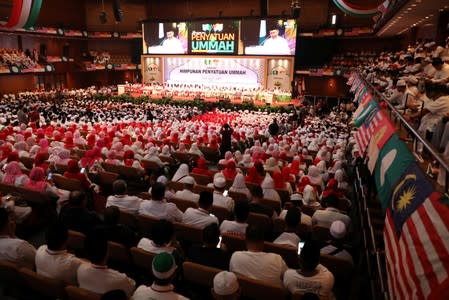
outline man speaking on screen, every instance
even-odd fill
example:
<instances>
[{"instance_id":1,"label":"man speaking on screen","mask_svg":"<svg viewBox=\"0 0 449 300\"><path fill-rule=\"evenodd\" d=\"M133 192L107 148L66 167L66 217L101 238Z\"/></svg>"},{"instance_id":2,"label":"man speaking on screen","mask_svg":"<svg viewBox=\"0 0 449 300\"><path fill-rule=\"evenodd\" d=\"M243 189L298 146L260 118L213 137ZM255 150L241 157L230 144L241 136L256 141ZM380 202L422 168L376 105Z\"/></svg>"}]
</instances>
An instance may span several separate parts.
<instances>
[{"instance_id":1,"label":"man speaking on screen","mask_svg":"<svg viewBox=\"0 0 449 300\"><path fill-rule=\"evenodd\" d=\"M171 30L166 32L166 37L163 41L161 46L163 47L164 51L164 53L177 54L182 54L184 53L184 49L182 43L175 35L173 30Z\"/></svg>"},{"instance_id":2,"label":"man speaking on screen","mask_svg":"<svg viewBox=\"0 0 449 300\"><path fill-rule=\"evenodd\" d=\"M264 50L264 52L268 54L285 55L290 55L290 49L288 43L286 39L279 35L279 29L275 28L269 31L270 37L265 40L263 44Z\"/></svg>"}]
</instances>

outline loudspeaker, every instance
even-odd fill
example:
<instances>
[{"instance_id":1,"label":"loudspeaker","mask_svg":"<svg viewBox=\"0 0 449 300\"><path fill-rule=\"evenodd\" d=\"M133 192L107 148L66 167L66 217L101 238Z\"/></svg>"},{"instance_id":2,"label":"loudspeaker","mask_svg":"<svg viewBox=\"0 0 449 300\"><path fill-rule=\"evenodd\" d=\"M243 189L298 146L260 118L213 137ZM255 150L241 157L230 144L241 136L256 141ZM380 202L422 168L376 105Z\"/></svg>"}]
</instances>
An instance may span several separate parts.
<instances>
[{"instance_id":1,"label":"loudspeaker","mask_svg":"<svg viewBox=\"0 0 449 300\"><path fill-rule=\"evenodd\" d=\"M263 17L267 17L268 15L268 10L269 0L260 0L260 16Z\"/></svg>"},{"instance_id":2,"label":"loudspeaker","mask_svg":"<svg viewBox=\"0 0 449 300\"><path fill-rule=\"evenodd\" d=\"M46 57L47 55L47 48L46 44L40 44L40 53L39 53L41 57Z\"/></svg>"},{"instance_id":3,"label":"loudspeaker","mask_svg":"<svg viewBox=\"0 0 449 300\"><path fill-rule=\"evenodd\" d=\"M120 4L120 0L113 0L113 5L114 17L117 22L121 22L123 18L123 11L121 9Z\"/></svg>"},{"instance_id":4,"label":"loudspeaker","mask_svg":"<svg viewBox=\"0 0 449 300\"><path fill-rule=\"evenodd\" d=\"M293 18L295 19L299 18L301 10L301 7L291 7L291 13Z\"/></svg>"}]
</instances>

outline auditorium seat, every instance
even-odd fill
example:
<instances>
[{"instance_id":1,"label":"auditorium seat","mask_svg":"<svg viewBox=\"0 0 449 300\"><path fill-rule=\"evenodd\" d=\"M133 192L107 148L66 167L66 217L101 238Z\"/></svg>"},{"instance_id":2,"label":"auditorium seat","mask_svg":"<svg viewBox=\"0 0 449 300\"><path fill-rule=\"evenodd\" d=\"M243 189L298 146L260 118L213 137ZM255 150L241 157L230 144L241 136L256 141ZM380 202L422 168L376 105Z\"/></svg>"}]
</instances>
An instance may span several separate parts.
<instances>
[{"instance_id":1,"label":"auditorium seat","mask_svg":"<svg viewBox=\"0 0 449 300\"><path fill-rule=\"evenodd\" d=\"M248 202L249 200L246 194L244 193L237 192L233 191L229 191L228 196L232 198L235 202L236 203L244 201Z\"/></svg>"},{"instance_id":2,"label":"auditorium seat","mask_svg":"<svg viewBox=\"0 0 449 300\"><path fill-rule=\"evenodd\" d=\"M59 174L55 174L52 176L52 180L58 188L69 191L76 191L76 190L80 191L84 191L85 189L83 185L80 180L65 177Z\"/></svg>"},{"instance_id":3,"label":"auditorium seat","mask_svg":"<svg viewBox=\"0 0 449 300\"><path fill-rule=\"evenodd\" d=\"M110 172L115 173L127 179L135 180L139 181L142 179L143 171L139 169L127 166L110 164L104 162L103 161L102 166L106 171Z\"/></svg>"},{"instance_id":4,"label":"auditorium seat","mask_svg":"<svg viewBox=\"0 0 449 300\"><path fill-rule=\"evenodd\" d=\"M260 280L256 280L242 275L237 275L237 276L241 290L241 296L246 299L247 298L255 300L260 299L287 299L288 295L286 291L283 286L279 285L270 284Z\"/></svg>"},{"instance_id":5,"label":"auditorium seat","mask_svg":"<svg viewBox=\"0 0 449 300\"><path fill-rule=\"evenodd\" d=\"M299 268L298 256L297 249L284 245L277 244L269 242L265 242L264 245L264 252L267 252L279 254L284 260L290 269L291 268L295 269Z\"/></svg>"},{"instance_id":6,"label":"auditorium seat","mask_svg":"<svg viewBox=\"0 0 449 300\"><path fill-rule=\"evenodd\" d=\"M203 153L205 160L214 163L212 164L217 164L220 158L219 152L217 149L213 149L208 147L201 146L200 148L199 146L200 151Z\"/></svg>"},{"instance_id":7,"label":"auditorium seat","mask_svg":"<svg viewBox=\"0 0 449 300\"><path fill-rule=\"evenodd\" d=\"M3 286L3 293L8 296L10 295L12 296L17 293L17 289L21 286L22 282L21 278L19 274L19 269L15 264L5 260L0 260L0 281Z\"/></svg>"},{"instance_id":8,"label":"auditorium seat","mask_svg":"<svg viewBox=\"0 0 449 300\"><path fill-rule=\"evenodd\" d=\"M20 161L27 169L31 170L33 168L34 160L33 158L29 157L22 156L21 158L20 156Z\"/></svg>"},{"instance_id":9,"label":"auditorium seat","mask_svg":"<svg viewBox=\"0 0 449 300\"><path fill-rule=\"evenodd\" d=\"M213 279L217 273L221 272L222 270L215 268L187 261L183 263L183 271L184 277L187 282L201 287L210 289L213 285Z\"/></svg>"},{"instance_id":10,"label":"auditorium seat","mask_svg":"<svg viewBox=\"0 0 449 300\"><path fill-rule=\"evenodd\" d=\"M60 174L64 174L67 169L67 165L65 165L56 163L54 164L50 164L50 168L52 172Z\"/></svg>"},{"instance_id":11,"label":"auditorium seat","mask_svg":"<svg viewBox=\"0 0 449 300\"><path fill-rule=\"evenodd\" d=\"M205 185L201 185L197 184L199 185L195 185L193 189L193 192L199 194L203 191L208 191L212 193L214 191L213 187L203 186Z\"/></svg>"},{"instance_id":12,"label":"auditorium seat","mask_svg":"<svg viewBox=\"0 0 449 300\"><path fill-rule=\"evenodd\" d=\"M97 183L106 191L112 192L112 185L114 181L118 179L119 175L115 173L104 171L100 171L96 174L98 174L97 179L98 177L98 181Z\"/></svg>"},{"instance_id":13,"label":"auditorium seat","mask_svg":"<svg viewBox=\"0 0 449 300\"><path fill-rule=\"evenodd\" d=\"M68 233L67 248L69 251L78 255L84 251L84 247L85 235L82 233L77 231L71 230L69 230Z\"/></svg>"},{"instance_id":14,"label":"auditorium seat","mask_svg":"<svg viewBox=\"0 0 449 300\"><path fill-rule=\"evenodd\" d=\"M198 207L198 204L192 201L180 198L174 197L167 201L173 203L183 212L185 212L189 207L196 208Z\"/></svg>"},{"instance_id":15,"label":"auditorium seat","mask_svg":"<svg viewBox=\"0 0 449 300\"><path fill-rule=\"evenodd\" d=\"M324 254L320 254L320 263L328 269L334 276L335 280L334 287L334 291L338 299L349 298L350 289L352 285L353 281L353 270L354 268L352 264L346 260L330 255Z\"/></svg>"},{"instance_id":16,"label":"auditorium seat","mask_svg":"<svg viewBox=\"0 0 449 300\"><path fill-rule=\"evenodd\" d=\"M175 234L177 239L180 241L188 242L194 244L201 244L203 239L203 230L199 228L186 224L185 224L178 222L174 222Z\"/></svg>"},{"instance_id":17,"label":"auditorium seat","mask_svg":"<svg viewBox=\"0 0 449 300\"><path fill-rule=\"evenodd\" d=\"M66 286L65 288L65 292L67 296L68 300L101 300L101 295L81 288L74 286Z\"/></svg>"},{"instance_id":18,"label":"auditorium seat","mask_svg":"<svg viewBox=\"0 0 449 300\"><path fill-rule=\"evenodd\" d=\"M64 289L66 285L64 281L56 279L49 278L38 274L30 269L24 268L19 268L19 274L22 280L26 286L28 291L33 291L33 298L40 299L44 296L49 299L65 299L65 291Z\"/></svg>"},{"instance_id":19,"label":"auditorium seat","mask_svg":"<svg viewBox=\"0 0 449 300\"><path fill-rule=\"evenodd\" d=\"M128 249L123 245L115 242L109 241L108 242L108 263L110 262L114 265L127 265L131 263L131 257Z\"/></svg>"},{"instance_id":20,"label":"auditorium seat","mask_svg":"<svg viewBox=\"0 0 449 300\"><path fill-rule=\"evenodd\" d=\"M290 300L301 300L304 295L307 292L301 291L295 291L291 296ZM331 300L327 297L323 296L319 296L319 299L322 300Z\"/></svg>"},{"instance_id":21,"label":"auditorium seat","mask_svg":"<svg viewBox=\"0 0 449 300\"><path fill-rule=\"evenodd\" d=\"M286 202L290 201L290 194L288 190L286 189L275 189L279 195L281 200L281 203L284 204Z\"/></svg>"},{"instance_id":22,"label":"auditorium seat","mask_svg":"<svg viewBox=\"0 0 449 300\"><path fill-rule=\"evenodd\" d=\"M156 162L144 159L143 160L142 158L141 163L145 169L148 173L153 173L157 174L161 171L162 167L157 164Z\"/></svg>"},{"instance_id":23,"label":"auditorium seat","mask_svg":"<svg viewBox=\"0 0 449 300\"><path fill-rule=\"evenodd\" d=\"M141 269L147 270L151 273L152 267L152 262L156 254L145 251L136 247L132 247L130 250L131 255L132 259L134 265Z\"/></svg>"},{"instance_id":24,"label":"auditorium seat","mask_svg":"<svg viewBox=\"0 0 449 300\"><path fill-rule=\"evenodd\" d=\"M172 153L172 155L173 158L180 163L185 163L189 165L193 165L193 163L195 163L199 157L199 155L191 153L181 152L176 152Z\"/></svg>"},{"instance_id":25,"label":"auditorium seat","mask_svg":"<svg viewBox=\"0 0 449 300\"><path fill-rule=\"evenodd\" d=\"M190 173L190 176L194 178L196 183L197 184L206 186L208 183L212 182L210 176L199 174Z\"/></svg>"},{"instance_id":26,"label":"auditorium seat","mask_svg":"<svg viewBox=\"0 0 449 300\"><path fill-rule=\"evenodd\" d=\"M274 211L275 211L279 214L281 210L281 203L277 201L268 199L262 199L261 202L261 204L268 207Z\"/></svg>"},{"instance_id":27,"label":"auditorium seat","mask_svg":"<svg viewBox=\"0 0 449 300\"><path fill-rule=\"evenodd\" d=\"M217 218L220 224L225 220L229 219L231 217L231 213L227 208L219 206L214 206L216 205L212 206L211 210L210 210L212 214L214 214Z\"/></svg>"},{"instance_id":28,"label":"auditorium seat","mask_svg":"<svg viewBox=\"0 0 449 300\"><path fill-rule=\"evenodd\" d=\"M267 236L272 233L273 226L272 219L270 219L267 215L263 214L253 213L249 213L248 220L247 218L247 223L250 225L254 225L260 227L264 231L266 236Z\"/></svg>"},{"instance_id":29,"label":"auditorium seat","mask_svg":"<svg viewBox=\"0 0 449 300\"><path fill-rule=\"evenodd\" d=\"M312 217L314 213L317 209L317 208L313 206L304 205L300 207L302 208L301 209L302 213L303 213L311 217Z\"/></svg>"},{"instance_id":30,"label":"auditorium seat","mask_svg":"<svg viewBox=\"0 0 449 300\"><path fill-rule=\"evenodd\" d=\"M226 250L231 253L235 252L236 251L242 251L246 250L246 242L244 238L234 236L234 235L226 233L225 232L222 236L222 244L226 245Z\"/></svg>"},{"instance_id":31,"label":"auditorium seat","mask_svg":"<svg viewBox=\"0 0 449 300\"><path fill-rule=\"evenodd\" d=\"M134 230L138 230L139 229L139 225L136 214L120 209L120 216L119 223L125 225Z\"/></svg>"},{"instance_id":32,"label":"auditorium seat","mask_svg":"<svg viewBox=\"0 0 449 300\"><path fill-rule=\"evenodd\" d=\"M146 236L149 236L151 233L152 228L156 222L157 223L159 220L159 218L153 217L146 215L138 215L136 216L138 224L138 225L142 234Z\"/></svg>"},{"instance_id":33,"label":"auditorium seat","mask_svg":"<svg viewBox=\"0 0 449 300\"><path fill-rule=\"evenodd\" d=\"M183 190L184 188L184 184L181 182L175 182L171 181L167 183L167 188L176 192L176 191Z\"/></svg>"},{"instance_id":34,"label":"auditorium seat","mask_svg":"<svg viewBox=\"0 0 449 300\"><path fill-rule=\"evenodd\" d=\"M19 195L29 204L33 206L47 206L54 203L46 194L33 190L28 189L23 187L15 187L17 186L1 183L0 184L0 193L4 195L8 194L12 194Z\"/></svg>"},{"instance_id":35,"label":"auditorium seat","mask_svg":"<svg viewBox=\"0 0 449 300\"><path fill-rule=\"evenodd\" d=\"M160 158L162 162L167 163L168 163L169 166L173 166L177 163L175 161L172 157L160 156L158 157Z\"/></svg>"},{"instance_id":36,"label":"auditorium seat","mask_svg":"<svg viewBox=\"0 0 449 300\"><path fill-rule=\"evenodd\" d=\"M328 241L332 239L332 237L330 234L329 228L317 225L314 225L312 228L312 236L314 240L321 241L323 242Z\"/></svg>"}]
</instances>

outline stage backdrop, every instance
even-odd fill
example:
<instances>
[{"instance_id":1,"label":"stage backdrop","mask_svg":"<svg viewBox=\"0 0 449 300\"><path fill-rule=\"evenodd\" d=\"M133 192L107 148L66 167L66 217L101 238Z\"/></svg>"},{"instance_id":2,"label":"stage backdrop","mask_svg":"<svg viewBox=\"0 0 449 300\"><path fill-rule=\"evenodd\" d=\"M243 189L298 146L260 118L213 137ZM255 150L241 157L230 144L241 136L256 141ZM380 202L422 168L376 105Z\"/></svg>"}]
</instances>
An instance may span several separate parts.
<instances>
[{"instance_id":1,"label":"stage backdrop","mask_svg":"<svg viewBox=\"0 0 449 300\"><path fill-rule=\"evenodd\" d=\"M287 57L233 56L235 57L186 55L180 56L166 55L142 55L142 71L143 81L145 84L152 83L184 84L191 85L236 87L276 89L287 91L291 91L291 82L293 78L293 57Z\"/></svg>"}]
</instances>

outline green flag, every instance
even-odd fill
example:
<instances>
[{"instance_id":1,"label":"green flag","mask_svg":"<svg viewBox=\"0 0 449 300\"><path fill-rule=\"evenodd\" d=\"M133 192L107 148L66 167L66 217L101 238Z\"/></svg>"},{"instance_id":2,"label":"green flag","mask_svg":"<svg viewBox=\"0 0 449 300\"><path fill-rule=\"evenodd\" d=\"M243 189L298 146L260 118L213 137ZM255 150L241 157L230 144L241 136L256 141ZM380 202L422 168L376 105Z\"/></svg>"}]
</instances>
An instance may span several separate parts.
<instances>
[{"instance_id":1,"label":"green flag","mask_svg":"<svg viewBox=\"0 0 449 300\"><path fill-rule=\"evenodd\" d=\"M358 115L354 115L354 123L356 127L360 127L365 121L366 119L378 106L377 102L373 100L372 100L365 104L363 108Z\"/></svg>"},{"instance_id":2,"label":"green flag","mask_svg":"<svg viewBox=\"0 0 449 300\"><path fill-rule=\"evenodd\" d=\"M399 138L397 134L393 134L389 140L380 151L374 172L375 176L375 180L379 198L383 208L385 211L391 196L391 190L403 173L409 164L415 160L413 156L405 144Z\"/></svg>"}]
</instances>

